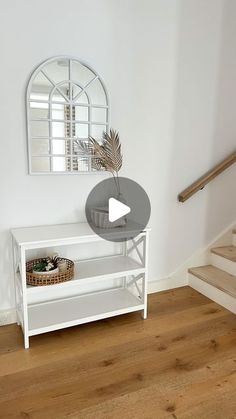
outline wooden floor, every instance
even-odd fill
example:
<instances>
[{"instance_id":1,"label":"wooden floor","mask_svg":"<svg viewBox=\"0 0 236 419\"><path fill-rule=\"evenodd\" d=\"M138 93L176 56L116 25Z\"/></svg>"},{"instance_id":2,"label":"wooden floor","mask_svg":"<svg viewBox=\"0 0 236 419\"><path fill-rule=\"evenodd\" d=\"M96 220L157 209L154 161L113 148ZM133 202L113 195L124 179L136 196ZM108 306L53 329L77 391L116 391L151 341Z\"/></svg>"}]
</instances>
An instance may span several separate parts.
<instances>
[{"instance_id":1,"label":"wooden floor","mask_svg":"<svg viewBox=\"0 0 236 419\"><path fill-rule=\"evenodd\" d=\"M188 418L201 419L236 419L236 316L186 286L177 290L151 295L149 299L149 317L144 322L137 313L51 333L31 338L31 346L29 350L24 350L20 329L15 325L0 327L0 417L5 419L9 418L58 419L62 418L101 419L140 419Z\"/></svg>"}]
</instances>

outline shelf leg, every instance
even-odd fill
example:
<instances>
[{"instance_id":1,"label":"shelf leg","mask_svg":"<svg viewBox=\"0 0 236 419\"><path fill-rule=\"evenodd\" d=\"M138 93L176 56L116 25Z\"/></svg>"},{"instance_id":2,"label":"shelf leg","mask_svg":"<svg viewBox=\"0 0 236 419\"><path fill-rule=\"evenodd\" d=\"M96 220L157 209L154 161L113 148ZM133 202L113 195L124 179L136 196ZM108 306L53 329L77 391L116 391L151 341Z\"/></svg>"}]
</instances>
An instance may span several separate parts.
<instances>
[{"instance_id":1,"label":"shelf leg","mask_svg":"<svg viewBox=\"0 0 236 419\"><path fill-rule=\"evenodd\" d=\"M143 294L144 308L142 317L145 319L147 318L147 290L148 272L148 259L149 241L149 232L147 231L145 236L144 247L144 255L145 269L145 273L143 279Z\"/></svg>"},{"instance_id":2,"label":"shelf leg","mask_svg":"<svg viewBox=\"0 0 236 419\"><path fill-rule=\"evenodd\" d=\"M127 242L125 241L122 246L123 248L123 256L127 256ZM127 288L127 277L126 275L123 279L123 288Z\"/></svg>"},{"instance_id":3,"label":"shelf leg","mask_svg":"<svg viewBox=\"0 0 236 419\"><path fill-rule=\"evenodd\" d=\"M12 237L12 251L13 265L14 279L15 297L16 316L16 320L18 327L20 324L20 322L18 313L17 308L18 300L18 296L16 280L17 262L16 249L16 245L13 236Z\"/></svg>"},{"instance_id":4,"label":"shelf leg","mask_svg":"<svg viewBox=\"0 0 236 419\"><path fill-rule=\"evenodd\" d=\"M24 345L25 349L29 349L29 336L25 334L24 337Z\"/></svg>"},{"instance_id":5,"label":"shelf leg","mask_svg":"<svg viewBox=\"0 0 236 419\"><path fill-rule=\"evenodd\" d=\"M23 325L24 341L25 349L28 349L29 347L28 325L28 312L27 297L26 278L26 265L25 248L21 247L20 251L21 261L21 275L22 287L23 307Z\"/></svg>"},{"instance_id":6,"label":"shelf leg","mask_svg":"<svg viewBox=\"0 0 236 419\"><path fill-rule=\"evenodd\" d=\"M147 319L147 308L146 306L142 312L142 317L144 320Z\"/></svg>"}]
</instances>

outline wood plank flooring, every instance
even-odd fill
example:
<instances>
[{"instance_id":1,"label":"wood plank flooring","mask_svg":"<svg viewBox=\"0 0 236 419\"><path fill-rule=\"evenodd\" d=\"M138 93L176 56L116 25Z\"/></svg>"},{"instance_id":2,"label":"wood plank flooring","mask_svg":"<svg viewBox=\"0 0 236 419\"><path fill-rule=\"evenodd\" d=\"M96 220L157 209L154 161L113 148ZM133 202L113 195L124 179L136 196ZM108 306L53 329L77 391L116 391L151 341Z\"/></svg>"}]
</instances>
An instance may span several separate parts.
<instances>
[{"instance_id":1,"label":"wood plank flooring","mask_svg":"<svg viewBox=\"0 0 236 419\"><path fill-rule=\"evenodd\" d=\"M178 289L149 296L149 315L147 320L142 320L138 312L90 324L54 332L31 338L29 350L24 350L21 332L17 325L0 327L0 418L53 419L67 418L72 419L163 419L167 418L220 419L236 419L236 316L188 287Z\"/></svg>"}]
</instances>

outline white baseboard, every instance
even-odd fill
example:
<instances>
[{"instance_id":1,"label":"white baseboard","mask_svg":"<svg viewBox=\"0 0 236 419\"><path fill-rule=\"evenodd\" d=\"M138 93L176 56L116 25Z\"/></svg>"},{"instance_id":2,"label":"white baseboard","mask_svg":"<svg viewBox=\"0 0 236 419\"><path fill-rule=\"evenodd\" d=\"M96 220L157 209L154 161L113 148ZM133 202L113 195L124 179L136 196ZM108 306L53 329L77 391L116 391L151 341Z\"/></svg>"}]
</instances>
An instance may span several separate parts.
<instances>
[{"instance_id":1,"label":"white baseboard","mask_svg":"<svg viewBox=\"0 0 236 419\"><path fill-rule=\"evenodd\" d=\"M148 284L148 294L152 294L153 293L172 289L182 287L188 285L188 279L186 275L182 275L184 276L180 279L181 278L170 277L159 280L151 281Z\"/></svg>"},{"instance_id":2,"label":"white baseboard","mask_svg":"<svg viewBox=\"0 0 236 419\"><path fill-rule=\"evenodd\" d=\"M15 309L10 309L6 310L1 310L0 313L0 326L16 323L17 322L16 311Z\"/></svg>"}]
</instances>

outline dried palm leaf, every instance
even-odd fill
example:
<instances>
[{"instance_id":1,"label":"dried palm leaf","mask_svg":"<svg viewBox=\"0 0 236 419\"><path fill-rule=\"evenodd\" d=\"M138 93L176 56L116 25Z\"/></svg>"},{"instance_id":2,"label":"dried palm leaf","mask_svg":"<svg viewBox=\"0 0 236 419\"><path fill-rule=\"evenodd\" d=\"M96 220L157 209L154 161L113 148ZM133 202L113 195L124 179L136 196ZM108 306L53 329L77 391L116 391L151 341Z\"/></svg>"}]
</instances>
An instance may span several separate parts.
<instances>
[{"instance_id":1,"label":"dried palm leaf","mask_svg":"<svg viewBox=\"0 0 236 419\"><path fill-rule=\"evenodd\" d=\"M92 168L98 171L105 171L106 169L104 165L103 164L102 160L98 158L92 158L91 160L91 164Z\"/></svg>"},{"instance_id":2,"label":"dried palm leaf","mask_svg":"<svg viewBox=\"0 0 236 419\"><path fill-rule=\"evenodd\" d=\"M121 146L119 138L119 134L115 131L111 129L109 134L104 132L103 137L102 145L96 140L92 137L89 138L93 148L95 156L102 160L103 165L107 171L114 173L118 173L122 166L122 161Z\"/></svg>"},{"instance_id":3,"label":"dried palm leaf","mask_svg":"<svg viewBox=\"0 0 236 419\"><path fill-rule=\"evenodd\" d=\"M111 128L109 133L104 132L103 137L102 144L92 137L91 137L86 141L77 140L76 142L80 150L83 155L92 156L92 167L97 170L102 170L109 171L113 176L119 193L119 184L118 173L122 166L122 161L121 146L118 132L117 132Z\"/></svg>"},{"instance_id":4,"label":"dried palm leaf","mask_svg":"<svg viewBox=\"0 0 236 419\"><path fill-rule=\"evenodd\" d=\"M106 160L108 164L112 171L118 173L122 166L122 161L121 146L118 133L112 129L111 129L109 134L104 132L103 137L103 148L106 156Z\"/></svg>"},{"instance_id":5,"label":"dried palm leaf","mask_svg":"<svg viewBox=\"0 0 236 419\"><path fill-rule=\"evenodd\" d=\"M92 157L91 159L91 164L92 168L99 171L102 170L106 170L102 162L102 160L96 157L93 157L95 155L94 150L94 148L92 143L89 138L88 140L76 140L75 143L77 144L78 148L79 154L84 157Z\"/></svg>"}]
</instances>

